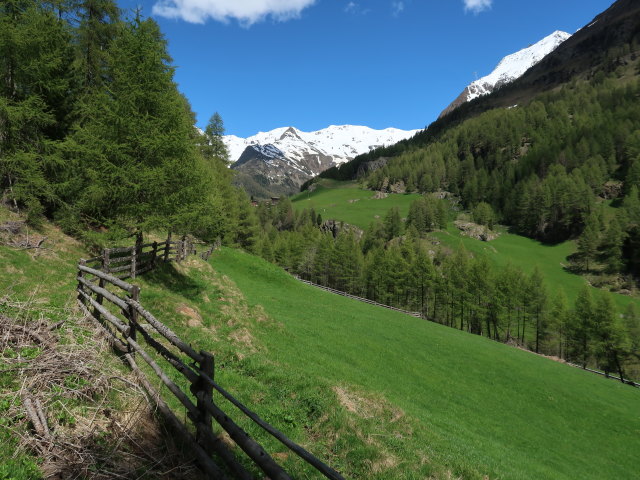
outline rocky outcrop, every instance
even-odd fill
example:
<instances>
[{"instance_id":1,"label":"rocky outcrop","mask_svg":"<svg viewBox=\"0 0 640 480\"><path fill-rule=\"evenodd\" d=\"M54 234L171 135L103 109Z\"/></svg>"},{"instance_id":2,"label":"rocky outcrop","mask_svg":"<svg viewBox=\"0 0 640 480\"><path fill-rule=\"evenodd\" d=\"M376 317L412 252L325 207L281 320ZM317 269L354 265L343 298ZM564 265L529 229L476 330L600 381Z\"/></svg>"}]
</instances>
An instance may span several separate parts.
<instances>
[{"instance_id":1,"label":"rocky outcrop","mask_svg":"<svg viewBox=\"0 0 640 480\"><path fill-rule=\"evenodd\" d=\"M498 238L499 234L493 231L486 226L477 224L476 223L460 220L454 221L454 224L461 232L461 234L468 237L477 239L483 241L490 241Z\"/></svg>"},{"instance_id":2,"label":"rocky outcrop","mask_svg":"<svg viewBox=\"0 0 640 480\"><path fill-rule=\"evenodd\" d=\"M385 166L389 159L388 157L381 157L373 161L365 162L361 163L358 168L356 175L357 180L358 179L376 170Z\"/></svg>"}]
</instances>

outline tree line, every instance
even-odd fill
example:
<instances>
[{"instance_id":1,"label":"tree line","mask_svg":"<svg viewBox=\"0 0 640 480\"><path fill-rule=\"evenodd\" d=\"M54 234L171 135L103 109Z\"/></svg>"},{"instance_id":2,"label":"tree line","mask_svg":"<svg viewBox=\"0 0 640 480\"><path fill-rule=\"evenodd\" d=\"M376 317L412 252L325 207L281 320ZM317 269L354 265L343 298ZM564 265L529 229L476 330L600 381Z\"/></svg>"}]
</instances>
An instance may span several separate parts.
<instances>
[{"instance_id":1,"label":"tree line","mask_svg":"<svg viewBox=\"0 0 640 480\"><path fill-rule=\"evenodd\" d=\"M25 213L30 222L37 223L44 215L53 219L67 231L91 244L106 236L113 239L152 230L169 230L182 233L192 233L204 239L222 237L234 241L241 208L247 198L232 187L226 151L221 139L223 124L219 114L213 116L205 133L194 128L195 117L186 98L178 91L166 42L157 24L137 12L124 19L114 0L6 0L0 7L0 190L10 206Z\"/></svg>"},{"instance_id":2,"label":"tree line","mask_svg":"<svg viewBox=\"0 0 640 480\"><path fill-rule=\"evenodd\" d=\"M585 286L580 292L574 304L570 306L563 291L551 292L538 268L528 274L516 266L496 267L484 255L473 256L461 245L452 252L435 244L423 233L444 227L449 214L445 201L426 196L415 201L406 222L402 222L397 209L390 209L384 218L374 221L364 233L349 226L323 221L313 209L297 212L286 199L276 206L261 204L257 209L248 248L264 258L309 281L410 311L419 311L429 320L498 341L518 345L539 353L555 356L582 365L637 378L640 371L640 313L633 304L626 311L618 312L609 294ZM448 216L438 220L438 209Z\"/></svg>"}]
</instances>

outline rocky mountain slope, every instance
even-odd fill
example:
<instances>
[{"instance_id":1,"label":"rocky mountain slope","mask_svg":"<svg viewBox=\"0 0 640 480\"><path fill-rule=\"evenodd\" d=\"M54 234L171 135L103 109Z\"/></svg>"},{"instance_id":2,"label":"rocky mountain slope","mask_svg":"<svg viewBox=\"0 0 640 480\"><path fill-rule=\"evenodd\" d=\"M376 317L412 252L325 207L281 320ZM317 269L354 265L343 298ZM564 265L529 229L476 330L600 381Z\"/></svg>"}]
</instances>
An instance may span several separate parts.
<instances>
[{"instance_id":1,"label":"rocky mountain slope","mask_svg":"<svg viewBox=\"0 0 640 480\"><path fill-rule=\"evenodd\" d=\"M273 195L287 195L297 192L302 183L331 167L348 161L360 154L385 145L391 145L403 139L413 136L418 130L407 131L393 128L377 130L364 126L342 125L311 132L304 132L293 127L285 127L266 132L261 132L245 139L232 135L225 136L224 140L229 151L232 164L231 168L237 171L236 181L246 189L248 193L256 197L263 198Z\"/></svg>"},{"instance_id":2,"label":"rocky mountain slope","mask_svg":"<svg viewBox=\"0 0 640 480\"><path fill-rule=\"evenodd\" d=\"M466 87L463 91L440 115L441 118L462 104L484 95L489 94L498 88L517 79L533 66L538 63L561 44L572 36L566 32L556 31L555 32L541 40L535 44L503 58L496 68L490 74L475 81Z\"/></svg>"}]
</instances>

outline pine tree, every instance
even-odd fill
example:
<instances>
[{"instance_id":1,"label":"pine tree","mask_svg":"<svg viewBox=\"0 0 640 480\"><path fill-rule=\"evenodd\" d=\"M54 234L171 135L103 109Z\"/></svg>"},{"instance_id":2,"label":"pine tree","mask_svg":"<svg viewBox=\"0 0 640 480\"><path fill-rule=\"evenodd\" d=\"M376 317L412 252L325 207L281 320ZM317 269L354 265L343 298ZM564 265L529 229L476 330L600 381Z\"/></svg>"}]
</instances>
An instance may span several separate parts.
<instances>
[{"instance_id":1,"label":"pine tree","mask_svg":"<svg viewBox=\"0 0 640 480\"><path fill-rule=\"evenodd\" d=\"M67 71L70 60L70 37L66 24L54 15L52 10L39 2L22 0L7 0L0 5L0 107L0 193L5 192L15 208L26 208L29 221L36 222L44 209L44 204L55 202L55 193L52 189L48 178L50 170L55 166L57 159L52 153L51 142L59 139L66 133L63 125L58 121L66 115L65 101L68 94L70 78Z\"/></svg>"},{"instance_id":2,"label":"pine tree","mask_svg":"<svg viewBox=\"0 0 640 480\"><path fill-rule=\"evenodd\" d=\"M384 224L386 236L386 240L390 240L401 235L402 231L402 223L398 207L392 207L387 213L384 220Z\"/></svg>"},{"instance_id":3,"label":"pine tree","mask_svg":"<svg viewBox=\"0 0 640 480\"><path fill-rule=\"evenodd\" d=\"M600 243L599 238L600 232L598 226L598 221L595 215L591 215L588 219L584 230L577 243L577 251L580 258L584 264L586 271L588 271L596 256L599 243Z\"/></svg>"},{"instance_id":4,"label":"pine tree","mask_svg":"<svg viewBox=\"0 0 640 480\"><path fill-rule=\"evenodd\" d=\"M184 232L203 231L212 236L224 229L220 216L224 206L216 195L215 177L197 151L197 137L193 125L194 115L173 81L173 71L163 38L155 21L137 19L121 27L119 35L112 43L108 58L109 76L109 91L100 90L87 98L86 118L66 141L65 149L76 172L74 180L66 185L66 196L70 209L66 218L72 222L79 217L95 224L137 232L153 229L165 229Z\"/></svg>"},{"instance_id":5,"label":"pine tree","mask_svg":"<svg viewBox=\"0 0 640 480\"><path fill-rule=\"evenodd\" d=\"M535 337L535 352L539 353L541 344L546 338L548 334L547 330L548 326L547 310L548 296L542 273L536 265L529 279L528 285L531 299L529 305L532 315L534 319L536 332Z\"/></svg>"},{"instance_id":6,"label":"pine tree","mask_svg":"<svg viewBox=\"0 0 640 480\"><path fill-rule=\"evenodd\" d=\"M567 347L567 357L572 361L578 362L585 368L592 348L591 342L593 337L594 315L594 306L589 287L583 286L578 295L576 300L574 312L568 325L567 334L568 343Z\"/></svg>"},{"instance_id":7,"label":"pine tree","mask_svg":"<svg viewBox=\"0 0 640 480\"><path fill-rule=\"evenodd\" d=\"M566 345L567 323L569 319L568 302L564 290L560 289L557 294L553 299L550 311L550 326L555 331L557 338L557 356L560 358L566 358Z\"/></svg>"},{"instance_id":8,"label":"pine tree","mask_svg":"<svg viewBox=\"0 0 640 480\"><path fill-rule=\"evenodd\" d=\"M118 33L120 12L115 1L111 0L79 0L77 4L77 15L80 23L76 31L76 59L74 65L83 94L89 95L103 88L109 81L109 57L111 44L115 39ZM84 113L80 111L80 116Z\"/></svg>"},{"instance_id":9,"label":"pine tree","mask_svg":"<svg viewBox=\"0 0 640 480\"><path fill-rule=\"evenodd\" d=\"M599 294L594 309L594 323L593 327L594 333L594 353L599 364L606 372L617 371L623 382L624 380L624 373L623 368L624 356L628 352L630 342L627 333L620 322L614 305L610 295Z\"/></svg>"},{"instance_id":10,"label":"pine tree","mask_svg":"<svg viewBox=\"0 0 640 480\"><path fill-rule=\"evenodd\" d=\"M623 267L623 246L626 238L626 234L623 230L619 216L615 216L609 223L603 237L601 244L601 250L603 255L603 259L606 264L607 270L611 273L616 273L621 271Z\"/></svg>"},{"instance_id":11,"label":"pine tree","mask_svg":"<svg viewBox=\"0 0 640 480\"><path fill-rule=\"evenodd\" d=\"M215 112L204 131L205 142L202 148L206 158L214 157L223 162L226 167L229 161L229 152L223 140L223 136L225 131L222 118L218 112Z\"/></svg>"}]
</instances>

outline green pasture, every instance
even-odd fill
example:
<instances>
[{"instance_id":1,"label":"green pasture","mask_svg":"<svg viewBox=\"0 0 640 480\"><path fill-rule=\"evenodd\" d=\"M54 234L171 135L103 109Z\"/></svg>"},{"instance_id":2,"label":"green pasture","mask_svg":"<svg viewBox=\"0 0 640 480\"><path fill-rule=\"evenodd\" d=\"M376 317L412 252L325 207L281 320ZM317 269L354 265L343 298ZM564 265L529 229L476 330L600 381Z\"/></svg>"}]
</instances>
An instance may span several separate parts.
<instances>
[{"instance_id":1,"label":"green pasture","mask_svg":"<svg viewBox=\"0 0 640 480\"><path fill-rule=\"evenodd\" d=\"M522 236L508 233L503 228L500 235L497 239L487 242L461 235L460 231L451 223L446 231L435 232L429 235L442 245L451 248L459 248L461 244L466 249L474 254L483 254L493 261L495 265L502 266L510 265L521 268L524 272L531 273L536 266L542 273L551 294L562 288L570 302L574 301L580 289L587 283L584 277L570 272L567 268L570 262L567 257L576 252L576 246L574 241L567 241L562 243L550 245ZM640 303L639 299L615 293L610 293L620 311L632 302Z\"/></svg>"},{"instance_id":2,"label":"green pasture","mask_svg":"<svg viewBox=\"0 0 640 480\"><path fill-rule=\"evenodd\" d=\"M454 249L461 245L474 254L484 254L498 266L512 265L530 273L537 266L543 274L548 287L552 293L562 288L570 302L574 300L582 286L586 284L585 278L570 272L566 268L570 263L567 257L576 251L575 241L568 241L553 245L545 244L529 238L509 233L503 228L499 237L491 242L486 242L461 235L460 231L451 222L446 231L435 232L429 235L443 246ZM335 219L356 225L361 228L366 228L375 217L383 218L390 207L399 206L402 217L406 217L410 204L419 196L415 194L390 194L386 199L373 200L374 192L360 188L356 182L343 182L322 180L313 193L302 192L291 199L295 209L314 207L326 219ZM611 293L616 304L621 311L631 302L640 302L637 298ZM353 203L353 199L361 199Z\"/></svg>"},{"instance_id":3,"label":"green pasture","mask_svg":"<svg viewBox=\"0 0 640 480\"><path fill-rule=\"evenodd\" d=\"M396 462L393 468L378 478L419 478L444 472L465 478L554 479L593 479L634 478L640 444L640 391L545 358L476 336L331 294L300 283L277 267L240 251L223 249L212 256L211 262L215 269L235 282L244 295L250 308L262 308L281 328L266 328L257 323L253 333L265 347L264 362L273 364L290 375L326 386L344 386L348 389L380 396L404 413L407 424L400 432L390 423L374 434L374 438L392 452ZM353 471L349 478L376 478Z\"/></svg>"},{"instance_id":4,"label":"green pasture","mask_svg":"<svg viewBox=\"0 0 640 480\"><path fill-rule=\"evenodd\" d=\"M382 220L388 210L394 207L398 207L402 217L406 217L408 213L410 204L420 195L416 194L390 194L386 198L374 199L375 192L360 188L356 182L341 182L322 179L313 192L304 191L291 198L293 206L296 210L300 210L313 208L324 220L335 219L354 225L365 230L377 217Z\"/></svg>"}]
</instances>

